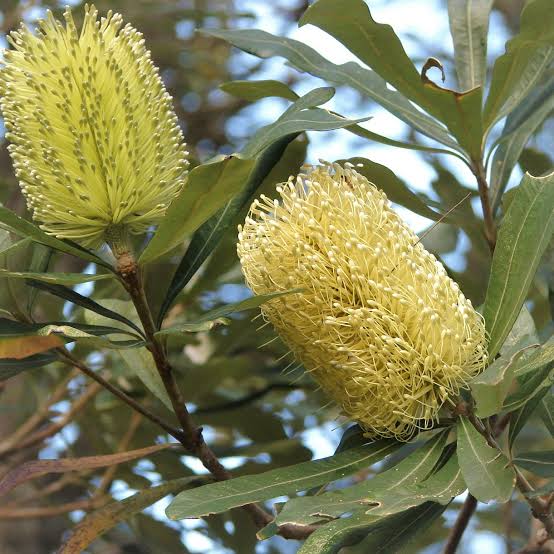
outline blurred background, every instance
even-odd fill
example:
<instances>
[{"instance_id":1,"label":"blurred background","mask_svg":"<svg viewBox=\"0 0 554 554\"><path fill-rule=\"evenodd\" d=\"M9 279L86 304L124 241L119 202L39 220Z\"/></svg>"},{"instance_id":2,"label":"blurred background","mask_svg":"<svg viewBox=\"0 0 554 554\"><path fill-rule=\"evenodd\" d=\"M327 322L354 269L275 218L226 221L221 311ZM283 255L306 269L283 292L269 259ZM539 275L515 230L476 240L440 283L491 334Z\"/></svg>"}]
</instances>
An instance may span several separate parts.
<instances>
[{"instance_id":1,"label":"blurred background","mask_svg":"<svg viewBox=\"0 0 554 554\"><path fill-rule=\"evenodd\" d=\"M144 34L146 42L172 96L194 163L238 150L257 128L276 119L288 105L285 100L270 98L251 104L220 91L219 84L236 79L276 79L285 82L300 94L327 83L289 68L281 59L262 61L196 31L203 28L259 28L305 41L333 62L341 63L353 58L340 44L313 27L297 28L297 21L309 3L303 0L156 0L96 1L99 11L116 10ZM261 322L238 317L230 327L171 346L174 362L196 418L226 466L239 476L333 454L346 424L288 358L280 359L285 349L273 339L272 329L255 330ZM0 437L9 436L44 405L45 393L63 385L61 400L46 407L47 424L59 423L57 430L25 451L26 458L8 455L0 458L0 470L34 457L79 456L114 452L126 436L125 450L153 444L159 432L146 423L134 421L126 408L82 379L55 368L27 373L0 385ZM306 161L363 156L389 167L413 189L448 209L476 185L468 169L457 159L370 143L344 131L311 134L295 140L263 186L269 191ZM128 522L117 527L89 548L91 553L209 553L296 552L298 544L278 538L257 545L252 526L241 510L203 521L167 522L164 515L165 499ZM392 24L418 69L430 55L441 60L446 70L446 86L456 88L452 47L445 0L369 0L375 20ZM440 256L476 306L483 301L491 255L481 235L469 223L467 229L440 224L425 237L426 246ZM228 234L199 277L183 292L170 317L247 297L236 261L234 233ZM460 553L508 553L529 535L528 507L515 501L501 512L493 505L481 506L462 542ZM12 517L0 511L0 554L44 554L55 551L64 532L83 517L83 510L38 517ZM195 460L164 451L147 462L122 466L103 488L119 500L156 482L203 470ZM364 126L389 138L425 142L402 122L349 88L340 89L327 107L351 118L373 116ZM58 487L45 480L52 490L46 494L30 486L11 499L13 511L25 506L50 506L76 500L101 483L103 474L92 472L72 478ZM49 7L59 16L65 4L70 4L79 20L82 13L79 1L48 2L0 0L0 47L8 46L4 36L22 20L31 26ZM538 175L551 165L554 151L554 123L551 117L531 140L511 178L511 186L518 183L524 170ZM505 42L517 30L522 0L496 0L491 17L488 54L490 62L503 52ZM81 353L91 363L107 367L119 384L142 399L147 393L118 353L100 353L88 350ZM13 175L0 124L0 202L23 215L26 209ZM443 519L413 543L408 552L429 554L438 552L463 498L454 500ZM543 287L539 278L529 306L538 330L552 324L546 276ZM150 269L153 296L170 278L177 256ZM81 294L94 294L95 300L116 299L120 293L103 284L95 287L81 286ZM70 307L45 298L41 308L50 319L54 313L72 316ZM400 212L417 232L424 231L432 222L399 207ZM546 439L539 422L521 437L522 447ZM477 196L460 207L471 222L480 217ZM71 258L56 262L58 270L75 271L85 269ZM28 254L22 253L21 258L4 261L20 268ZM11 289L11 303L27 293ZM83 396L78 410L65 418ZM347 551L364 553L363 545Z\"/></svg>"}]
</instances>

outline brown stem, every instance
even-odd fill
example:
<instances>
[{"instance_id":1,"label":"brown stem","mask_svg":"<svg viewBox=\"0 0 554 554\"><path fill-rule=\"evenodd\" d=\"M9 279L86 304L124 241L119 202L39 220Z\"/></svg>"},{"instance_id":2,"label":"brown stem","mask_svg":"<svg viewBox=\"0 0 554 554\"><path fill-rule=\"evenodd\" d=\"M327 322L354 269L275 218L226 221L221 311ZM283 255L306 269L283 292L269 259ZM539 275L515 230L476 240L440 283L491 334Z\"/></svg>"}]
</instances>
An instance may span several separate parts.
<instances>
[{"instance_id":1,"label":"brown stem","mask_svg":"<svg viewBox=\"0 0 554 554\"><path fill-rule=\"evenodd\" d=\"M189 412L166 355L164 348L155 336L156 329L148 302L145 293L140 269L136 263L130 247L116 236L114 242L109 244L116 259L118 273L133 302L142 325L147 341L147 347L152 356L169 398L176 416L182 428L181 444L201 461L205 468L219 481L231 479L232 475L228 472L208 445L204 441L202 429L195 424ZM300 540L306 538L316 529L312 526L284 525L279 528L279 534L285 538ZM249 512L256 526L260 529L272 522L274 518L258 505L252 503L242 507Z\"/></svg>"},{"instance_id":2,"label":"brown stem","mask_svg":"<svg viewBox=\"0 0 554 554\"><path fill-rule=\"evenodd\" d=\"M486 172L481 160L472 162L472 169L477 181L479 194L483 211L485 236L489 245L491 252L494 252L497 237L496 226L490 202L489 189L486 178Z\"/></svg>"},{"instance_id":3,"label":"brown stem","mask_svg":"<svg viewBox=\"0 0 554 554\"><path fill-rule=\"evenodd\" d=\"M443 554L454 554L458 547L463 534L477 506L477 499L469 493L459 513L455 523L451 530L444 548L443 550Z\"/></svg>"}]
</instances>

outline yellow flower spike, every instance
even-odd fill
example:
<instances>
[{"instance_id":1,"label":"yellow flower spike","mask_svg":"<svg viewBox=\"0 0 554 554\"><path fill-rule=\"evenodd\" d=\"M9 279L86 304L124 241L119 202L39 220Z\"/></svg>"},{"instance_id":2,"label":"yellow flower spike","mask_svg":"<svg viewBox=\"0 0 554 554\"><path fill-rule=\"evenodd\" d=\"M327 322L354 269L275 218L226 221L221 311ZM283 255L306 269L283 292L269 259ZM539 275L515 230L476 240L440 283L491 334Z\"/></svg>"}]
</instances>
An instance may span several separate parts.
<instances>
[{"instance_id":1,"label":"yellow flower spike","mask_svg":"<svg viewBox=\"0 0 554 554\"><path fill-rule=\"evenodd\" d=\"M338 403L347 416L357 421L370 434L408 439L417 430L432 427L443 404L454 401L468 380L483 370L487 362L486 335L483 320L434 256L423 247L416 236L390 207L386 195L350 166L322 163L277 188L281 200L270 200L264 196L254 202L243 227L239 227L238 253L247 283L257 295L299 287L305 291L274 299L262 306L263 316L273 324L287 345L328 395Z\"/></svg>"},{"instance_id":2,"label":"yellow flower spike","mask_svg":"<svg viewBox=\"0 0 554 554\"><path fill-rule=\"evenodd\" d=\"M0 71L1 104L14 167L29 208L43 230L59 238L72 239L86 246L97 247L103 242L108 228L140 233L161 219L170 203L183 186L187 171L187 153L170 98L144 44L143 36L129 24L122 26L122 16L111 12L99 20L95 7L86 5L83 27L79 33L68 9L65 13L65 27L49 13L34 34L23 25L8 38L14 49L4 52L4 66Z\"/></svg>"}]
</instances>

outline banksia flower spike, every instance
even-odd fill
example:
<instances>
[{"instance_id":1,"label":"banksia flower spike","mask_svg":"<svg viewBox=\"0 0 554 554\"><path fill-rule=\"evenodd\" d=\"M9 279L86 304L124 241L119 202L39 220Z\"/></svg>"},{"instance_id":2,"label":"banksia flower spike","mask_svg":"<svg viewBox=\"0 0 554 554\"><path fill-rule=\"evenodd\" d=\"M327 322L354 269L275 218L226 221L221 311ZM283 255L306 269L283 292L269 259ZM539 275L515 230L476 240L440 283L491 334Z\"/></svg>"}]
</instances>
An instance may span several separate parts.
<instances>
[{"instance_id":1,"label":"banksia flower spike","mask_svg":"<svg viewBox=\"0 0 554 554\"><path fill-rule=\"evenodd\" d=\"M113 228L139 233L160 220L169 204L183 186L188 161L182 134L172 107L172 102L147 51L141 34L128 24L123 27L121 15L110 13L98 21L95 6L86 6L82 30L78 32L70 12L65 12L65 27L49 13L34 34L24 26L8 38L14 49L4 52L4 66L0 71L1 110L4 116L10 154L28 206L45 231L60 238L72 239L86 246L98 247Z\"/></svg>"},{"instance_id":2,"label":"banksia flower spike","mask_svg":"<svg viewBox=\"0 0 554 554\"><path fill-rule=\"evenodd\" d=\"M408 439L418 429L432 428L442 405L455 400L467 381L484 369L487 359L485 330L483 320L434 256L423 247L416 236L390 207L386 195L350 166L324 163L277 187L281 200L271 200L264 196L254 202L239 235L238 252L247 283L256 294L300 288L303 292L282 296L263 305L262 313L275 327L285 342L326 393L340 405L345 415L358 422L370 434Z\"/></svg>"}]
</instances>

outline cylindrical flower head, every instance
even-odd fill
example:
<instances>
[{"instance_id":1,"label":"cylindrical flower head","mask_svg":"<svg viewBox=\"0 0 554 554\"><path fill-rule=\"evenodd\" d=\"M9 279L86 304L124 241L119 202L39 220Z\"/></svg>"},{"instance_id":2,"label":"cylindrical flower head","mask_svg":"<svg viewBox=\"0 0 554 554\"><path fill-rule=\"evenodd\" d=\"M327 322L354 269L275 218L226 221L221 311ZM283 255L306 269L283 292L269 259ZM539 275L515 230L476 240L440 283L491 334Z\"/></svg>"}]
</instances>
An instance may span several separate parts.
<instances>
[{"instance_id":1,"label":"cylindrical flower head","mask_svg":"<svg viewBox=\"0 0 554 554\"><path fill-rule=\"evenodd\" d=\"M60 238L72 239L88 246L97 246L103 242L106 229L112 226L123 227L134 233L141 232L160 220L169 204L182 187L186 176L187 154L172 102L147 51L141 34L128 24L123 27L121 15L110 13L98 21L95 6L86 6L83 25L79 34L69 11L65 13L65 27L49 13L35 34L23 26L8 38L14 49L4 52L5 64L0 71L1 108L4 116L13 164L28 206L45 231Z\"/></svg>"},{"instance_id":2,"label":"cylindrical flower head","mask_svg":"<svg viewBox=\"0 0 554 554\"><path fill-rule=\"evenodd\" d=\"M446 401L454 401L469 379L484 369L487 359L485 330L483 320L434 256L423 247L416 236L390 207L386 195L349 165L323 164L276 188L282 200L271 200L264 196L254 202L239 235L238 252L247 283L256 294L299 288L304 290L274 299L262 306L263 314L275 327L285 342L326 393L340 405L345 415L355 420L370 434L408 439L417 428L430 428L437 419L439 410Z\"/></svg>"}]
</instances>

